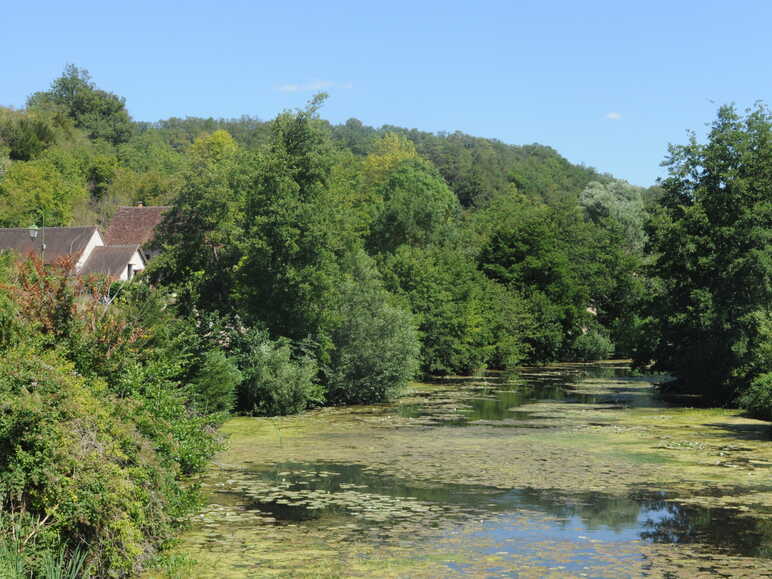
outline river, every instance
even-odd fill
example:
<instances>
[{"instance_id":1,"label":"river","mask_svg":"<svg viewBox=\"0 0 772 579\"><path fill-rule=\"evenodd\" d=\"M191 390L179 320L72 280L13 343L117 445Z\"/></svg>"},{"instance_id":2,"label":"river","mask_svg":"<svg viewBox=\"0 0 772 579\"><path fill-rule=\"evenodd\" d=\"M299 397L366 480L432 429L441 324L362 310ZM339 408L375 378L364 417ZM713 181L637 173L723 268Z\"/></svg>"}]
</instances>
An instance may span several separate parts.
<instances>
[{"instance_id":1,"label":"river","mask_svg":"<svg viewBox=\"0 0 772 579\"><path fill-rule=\"evenodd\" d=\"M743 418L736 410L691 408L665 402L655 394L658 377L633 375L625 363L611 361L593 364L567 364L473 377L450 377L428 384L416 384L394 404L319 409L294 417L232 419L223 426L229 444L201 479L208 505L196 517L177 550L189 565L188 577L625 577L772 576L772 448L769 423Z\"/></svg>"}]
</instances>

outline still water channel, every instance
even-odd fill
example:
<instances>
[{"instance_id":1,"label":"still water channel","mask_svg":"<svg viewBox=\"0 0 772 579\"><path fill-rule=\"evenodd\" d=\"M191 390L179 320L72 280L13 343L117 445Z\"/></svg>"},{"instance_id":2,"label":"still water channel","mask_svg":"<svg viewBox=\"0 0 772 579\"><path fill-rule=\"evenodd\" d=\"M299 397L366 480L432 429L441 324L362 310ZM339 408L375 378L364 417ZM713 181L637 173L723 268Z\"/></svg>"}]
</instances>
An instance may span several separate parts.
<instances>
[{"instance_id":1,"label":"still water channel","mask_svg":"<svg viewBox=\"0 0 772 579\"><path fill-rule=\"evenodd\" d=\"M727 411L688 409L665 402L655 394L656 377L633 376L625 364L612 362L522 370L515 374L449 378L416 387L396 404L319 410L299 417L233 420L224 428L231 436L230 445L203 479L209 503L184 539L180 550L195 560L196 576L242 577L291 576L493 577L772 576L772 463L768 425Z\"/></svg>"}]
</instances>

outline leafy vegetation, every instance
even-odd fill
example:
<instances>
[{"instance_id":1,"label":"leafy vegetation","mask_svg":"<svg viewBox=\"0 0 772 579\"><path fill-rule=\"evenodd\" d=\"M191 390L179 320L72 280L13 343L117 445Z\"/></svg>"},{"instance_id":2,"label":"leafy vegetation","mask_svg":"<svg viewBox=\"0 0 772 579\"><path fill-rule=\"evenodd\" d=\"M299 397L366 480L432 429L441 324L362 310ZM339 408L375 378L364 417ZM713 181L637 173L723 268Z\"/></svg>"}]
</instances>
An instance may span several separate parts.
<instances>
[{"instance_id":1,"label":"leafy vegetation","mask_svg":"<svg viewBox=\"0 0 772 579\"><path fill-rule=\"evenodd\" d=\"M767 108L760 105L743 116L730 107L722 107L712 126L706 145L699 144L693 135L688 145L671 147L668 162L670 177L664 181L661 208L654 216L649 231L654 260L649 271L658 282L658 290L649 304L648 330L655 338L641 349L638 361L654 360L659 368L672 372L684 388L700 393L715 402L727 403L739 396L756 414L763 415L759 404L768 399L769 381L761 377L772 368L772 210L772 118Z\"/></svg>"},{"instance_id":2,"label":"leafy vegetation","mask_svg":"<svg viewBox=\"0 0 772 579\"><path fill-rule=\"evenodd\" d=\"M242 336L239 348L239 362L244 371L244 377L238 389L238 407L243 413L254 416L269 415L282 415L298 413L311 406L324 402L324 392L317 380L318 367L315 360L307 355L294 357L290 342L286 339L272 341L265 332L251 330Z\"/></svg>"},{"instance_id":3,"label":"leafy vegetation","mask_svg":"<svg viewBox=\"0 0 772 579\"><path fill-rule=\"evenodd\" d=\"M70 278L68 267L44 269L38 261L15 264L6 260L3 275L4 341L0 367L0 524L19 530L38 520L25 542L5 545L23 568L42 575L46 566L58 561L65 566L88 567L94 575L119 575L134 572L164 544L196 502L195 490L180 484L181 476L200 470L219 446L213 430L223 416L197 403L208 392L200 388L212 374L211 351L204 356L204 372L190 371L183 361L195 353L196 335L167 332L176 319L162 293L129 287L106 308L105 304L115 289L101 281Z\"/></svg>"}]
</instances>

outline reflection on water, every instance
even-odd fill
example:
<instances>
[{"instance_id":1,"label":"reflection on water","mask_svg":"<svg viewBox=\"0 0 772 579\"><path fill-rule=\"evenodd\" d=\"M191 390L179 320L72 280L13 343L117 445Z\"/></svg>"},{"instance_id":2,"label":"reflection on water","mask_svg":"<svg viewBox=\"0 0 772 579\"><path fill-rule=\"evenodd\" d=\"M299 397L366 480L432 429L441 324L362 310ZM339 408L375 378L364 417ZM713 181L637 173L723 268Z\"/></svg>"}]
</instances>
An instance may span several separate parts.
<instances>
[{"instance_id":1,"label":"reflection on water","mask_svg":"<svg viewBox=\"0 0 772 579\"><path fill-rule=\"evenodd\" d=\"M609 495L597 492L565 494L527 488L506 490L488 487L465 485L440 485L403 480L367 469L357 464L324 463L286 463L251 471L242 479L240 490L220 491L219 501L224 504L237 497L250 508L272 516L277 524L348 516L360 523L362 530L403 521L402 515L414 516L433 510L433 517L445 515L457 519L480 518L485 521L476 535L493 539L516 538L506 543L519 551L543 540L625 542L640 540L653 543L701 543L728 553L772 559L772 521L739 516L737 510L686 505L669 500L666 493L643 492L626 496ZM373 511L378 516L362 518L362 512ZM264 483L263 491L254 491Z\"/></svg>"},{"instance_id":2,"label":"reflection on water","mask_svg":"<svg viewBox=\"0 0 772 579\"><path fill-rule=\"evenodd\" d=\"M640 489L618 494L436 483L431 480L419 480L408 470L389 470L389 461L381 462L380 469L367 467L367 457L360 454L316 462L240 463L222 468L212 475L210 505L199 521L200 549L222 548L234 552L235 567L256 565L248 548L268 536L319 538L331 551L346 543L415 552L430 552L441 556L461 550L475 558L501 558L502 568L485 567L485 574L506 576L513 569L564 569L566 574L584 575L590 567L603 569L597 576L625 576L627 563L647 561L644 547L654 551L657 544L692 544L706 547L720 558L731 555L755 556L762 567L772 560L772 513L759 506L752 512L680 502L678 497ZM550 414L550 409L563 404L588 405L595 414L610 409L667 406L650 388L650 380L633 376L623 364L595 365L567 364L556 367L522 369L516 374L489 373L479 377L446 377L402 403L376 408L379 421L391 412L409 420L381 421L385 441L395 429L421 432L423 437L480 436L508 450L509 430L497 429L493 437L491 427L552 428L561 435L561 413ZM441 559L445 568L461 574L480 575L473 562ZM302 444L330 444L336 433L325 438L311 434ZM435 460L417 444L416 460ZM260 458L259 441L255 441L255 458ZM486 468L485 459L469 468ZM477 426L449 431L447 426ZM542 432L526 431L538 441ZM545 451L536 443L538 458ZM287 461L282 452L273 456ZM233 534L239 528L245 535Z\"/></svg>"},{"instance_id":3,"label":"reflection on water","mask_svg":"<svg viewBox=\"0 0 772 579\"><path fill-rule=\"evenodd\" d=\"M566 364L557 367L520 369L516 372L506 373L489 373L476 377L448 377L435 380L434 384L445 385L454 390L464 386L467 396L463 400L463 407L451 414L438 412L436 396L430 394L424 404L414 403L400 405L397 410L400 416L410 418L426 418L437 424L461 426L481 421L530 420L537 416L533 411L525 411L518 408L526 405L541 402L554 402L603 405L614 408L639 407L665 407L669 405L649 388L641 388L640 384L650 384L651 377L644 378L632 376L629 367L621 365L607 365ZM608 387L604 393L586 393L579 390L582 380L608 380Z\"/></svg>"}]
</instances>

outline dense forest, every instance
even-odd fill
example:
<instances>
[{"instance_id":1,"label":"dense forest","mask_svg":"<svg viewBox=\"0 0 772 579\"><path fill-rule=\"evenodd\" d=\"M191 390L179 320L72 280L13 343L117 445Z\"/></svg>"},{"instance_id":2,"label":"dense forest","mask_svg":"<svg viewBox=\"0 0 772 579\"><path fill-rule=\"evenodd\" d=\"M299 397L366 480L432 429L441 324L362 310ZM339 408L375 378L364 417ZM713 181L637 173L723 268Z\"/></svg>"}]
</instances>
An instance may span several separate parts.
<instances>
[{"instance_id":1,"label":"dense forest","mask_svg":"<svg viewBox=\"0 0 772 579\"><path fill-rule=\"evenodd\" d=\"M222 444L216 428L231 412L259 416L296 413L319 405L381 402L390 399L417 376L468 374L480 369L623 357L674 376L669 387L719 405L739 404L752 415L772 420L772 116L762 103L742 114L729 105L720 109L706 141L671 147L665 161L670 175L655 187L640 188L588 167L573 165L546 145L515 146L459 133L435 134L389 126L373 129L354 119L336 126L319 117L326 95L318 95L302 110L282 112L274 120L175 118L152 123L133 122L121 97L96 87L86 71L70 65L48 90L32 94L23 110L0 109L0 223L1 227L104 225L119 205L169 205L154 244L159 253L142 276L128 284L74 276L67 262L54 268L4 255L0 271L0 574L129 576L161 560L166 546L198 502L190 479Z\"/></svg>"}]
</instances>

